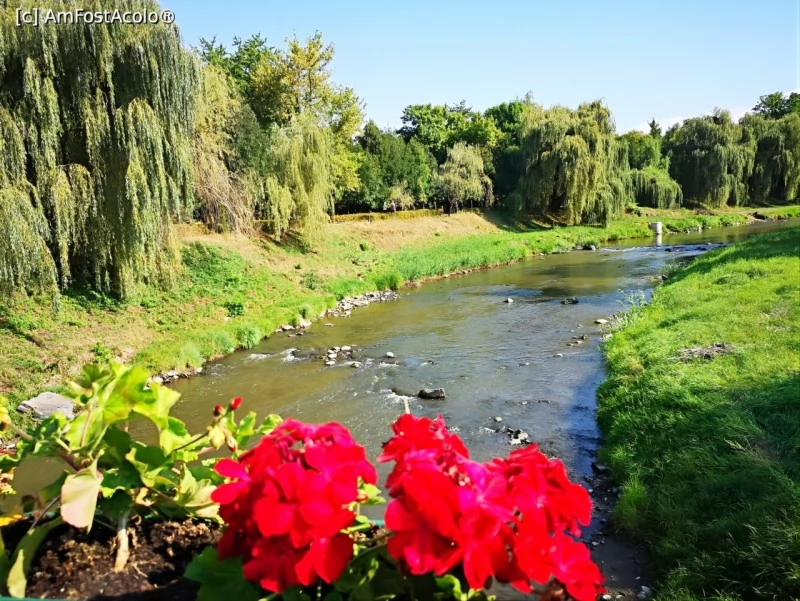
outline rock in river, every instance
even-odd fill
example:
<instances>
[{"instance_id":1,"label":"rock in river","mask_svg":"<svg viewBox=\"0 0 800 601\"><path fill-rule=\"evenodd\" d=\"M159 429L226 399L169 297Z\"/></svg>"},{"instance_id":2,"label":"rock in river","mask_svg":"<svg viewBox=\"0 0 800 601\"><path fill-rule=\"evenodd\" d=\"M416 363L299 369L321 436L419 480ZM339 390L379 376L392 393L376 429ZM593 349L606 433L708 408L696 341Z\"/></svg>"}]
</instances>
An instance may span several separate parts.
<instances>
[{"instance_id":1,"label":"rock in river","mask_svg":"<svg viewBox=\"0 0 800 601\"><path fill-rule=\"evenodd\" d=\"M570 297L561 301L561 304L567 305L574 304L578 304L579 300L575 297Z\"/></svg>"},{"instance_id":2,"label":"rock in river","mask_svg":"<svg viewBox=\"0 0 800 601\"><path fill-rule=\"evenodd\" d=\"M444 388L437 388L435 389L423 389L418 392L417 397L425 399L442 399L446 397Z\"/></svg>"},{"instance_id":3,"label":"rock in river","mask_svg":"<svg viewBox=\"0 0 800 601\"><path fill-rule=\"evenodd\" d=\"M608 324L608 320L606 319L596 319L595 322L595 324L602 325Z\"/></svg>"},{"instance_id":4,"label":"rock in river","mask_svg":"<svg viewBox=\"0 0 800 601\"><path fill-rule=\"evenodd\" d=\"M508 297L504 302L510 304L514 302L512 298Z\"/></svg>"},{"instance_id":5,"label":"rock in river","mask_svg":"<svg viewBox=\"0 0 800 601\"><path fill-rule=\"evenodd\" d=\"M21 413L32 413L35 417L40 418L47 417L58 411L71 420L74 416L74 402L70 399L61 395L51 392L45 392L33 398L25 401L18 405L17 410Z\"/></svg>"}]
</instances>

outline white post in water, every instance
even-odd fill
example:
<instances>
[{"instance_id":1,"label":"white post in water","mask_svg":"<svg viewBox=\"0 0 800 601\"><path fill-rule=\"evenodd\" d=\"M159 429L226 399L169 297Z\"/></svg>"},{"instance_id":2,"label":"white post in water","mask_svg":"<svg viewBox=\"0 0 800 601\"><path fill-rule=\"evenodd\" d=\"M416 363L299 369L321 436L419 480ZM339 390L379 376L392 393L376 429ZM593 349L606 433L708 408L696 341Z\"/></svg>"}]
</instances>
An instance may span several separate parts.
<instances>
[{"instance_id":1,"label":"white post in water","mask_svg":"<svg viewBox=\"0 0 800 601\"><path fill-rule=\"evenodd\" d=\"M662 222L655 222L649 224L649 228L654 231L655 235L661 235L662 233Z\"/></svg>"}]
</instances>

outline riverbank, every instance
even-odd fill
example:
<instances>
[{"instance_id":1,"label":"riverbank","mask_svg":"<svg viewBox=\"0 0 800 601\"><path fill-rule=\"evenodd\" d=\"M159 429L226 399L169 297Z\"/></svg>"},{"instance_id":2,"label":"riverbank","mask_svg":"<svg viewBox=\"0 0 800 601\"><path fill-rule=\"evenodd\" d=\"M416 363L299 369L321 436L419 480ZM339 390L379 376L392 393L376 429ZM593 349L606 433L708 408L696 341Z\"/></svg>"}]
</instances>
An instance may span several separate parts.
<instances>
[{"instance_id":1,"label":"riverbank","mask_svg":"<svg viewBox=\"0 0 800 601\"><path fill-rule=\"evenodd\" d=\"M577 246L588 246L621 239L653 236L646 223L661 220L668 230L680 231L698 226L713 227L747 222L754 209L725 210L714 214L642 209L639 215L629 214L607 228L547 226L530 221L513 221L493 212L485 216L469 213L450 216L330 224L320 246L312 251L289 244L280 246L267 239L207 234L201 227L180 227L183 266L171 291L146 290L124 305L92 293L70 290L61 297L59 312L54 315L49 298L21 298L0 307L0 394L5 394L13 405L46 389L56 390L88 361L113 357L141 363L154 372L173 372L176 376L196 373L207 360L254 345L283 325L300 325L304 321L314 321L341 299L374 290L398 289L405 284L464 271L515 262L536 254L567 251ZM770 219L800 215L800 206L758 210Z\"/></svg>"},{"instance_id":2,"label":"riverbank","mask_svg":"<svg viewBox=\"0 0 800 601\"><path fill-rule=\"evenodd\" d=\"M655 292L651 303L626 314L605 346L610 376L598 392L598 421L605 435L601 457L623 489L614 513L615 524L638 540L649 543L650 556L660 578L656 599L772 600L800 598L800 392L800 227L764 234L704 256L672 274Z\"/></svg>"}]
</instances>

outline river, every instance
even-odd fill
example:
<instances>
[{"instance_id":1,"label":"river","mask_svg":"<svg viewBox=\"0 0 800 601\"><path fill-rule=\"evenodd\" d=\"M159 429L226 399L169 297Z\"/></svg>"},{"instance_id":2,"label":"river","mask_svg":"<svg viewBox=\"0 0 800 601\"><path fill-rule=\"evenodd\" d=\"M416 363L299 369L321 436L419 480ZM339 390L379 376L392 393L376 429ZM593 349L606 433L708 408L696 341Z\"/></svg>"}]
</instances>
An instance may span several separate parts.
<instances>
[{"instance_id":1,"label":"river","mask_svg":"<svg viewBox=\"0 0 800 601\"><path fill-rule=\"evenodd\" d=\"M404 409L405 397L415 415L443 415L451 428L462 436L475 459L484 460L507 453L511 448L506 426L523 430L549 454L562 459L575 479L588 475L601 438L595 421L596 389L605 377L599 343L603 332L595 322L625 308L624 299L633 291L649 293L659 281L663 264L682 253L665 251L675 245L735 242L753 234L789 226L795 222L769 222L663 237L662 247L640 239L597 249L536 257L519 264L442 279L415 289L403 289L399 299L353 310L351 317L317 321L303 336L278 333L248 351L241 351L206 366L204 376L178 382L173 386L182 396L173 411L193 431L202 431L208 423L214 406L243 396L243 410L255 410L261 417L270 412L311 422L337 421L346 425L374 460L390 434L390 424ZM344 345L353 346L363 367L353 368L347 360L328 368L321 359L297 359L290 350L317 351ZM35 489L46 483L47 471L19 468L16 484L19 491ZM411 395L423 388L445 388L444 400L423 400ZM577 297L578 304L561 304L566 297ZM575 336L587 339L576 345ZM384 359L391 352L395 360Z\"/></svg>"}]
</instances>

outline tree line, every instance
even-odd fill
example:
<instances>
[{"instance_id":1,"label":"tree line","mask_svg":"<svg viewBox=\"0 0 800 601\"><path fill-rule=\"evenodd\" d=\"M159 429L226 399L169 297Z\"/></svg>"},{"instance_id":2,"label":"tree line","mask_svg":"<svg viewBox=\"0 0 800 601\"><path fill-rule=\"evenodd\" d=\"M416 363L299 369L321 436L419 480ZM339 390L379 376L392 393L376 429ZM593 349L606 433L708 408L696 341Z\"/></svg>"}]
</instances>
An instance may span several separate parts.
<instances>
[{"instance_id":1,"label":"tree line","mask_svg":"<svg viewBox=\"0 0 800 601\"><path fill-rule=\"evenodd\" d=\"M196 49L184 48L175 25L129 26L124 24L16 27L13 0L0 10L0 295L43 287L59 291L76 284L124 299L142 285L169 285L178 256L172 223L199 220L215 231L253 232L257 227L280 239L289 234L312 246L334 213L440 207L447 211L496 205L511 212L554 215L569 224L606 224L632 204L664 208L692 204L716 207L796 199L800 182L800 94L763 96L751 112L736 124L725 110L684 121L663 132L654 120L648 133L617 134L610 109L598 100L575 108L539 106L528 96L475 112L463 102L451 105L416 104L405 108L399 130L384 130L365 118L365 105L353 89L333 81L329 69L336 53L320 34L274 46L260 35L234 39L230 48L204 38ZM158 8L150 0L122 0L130 10ZM100 10L101 0L91 0L87 9Z\"/></svg>"}]
</instances>

